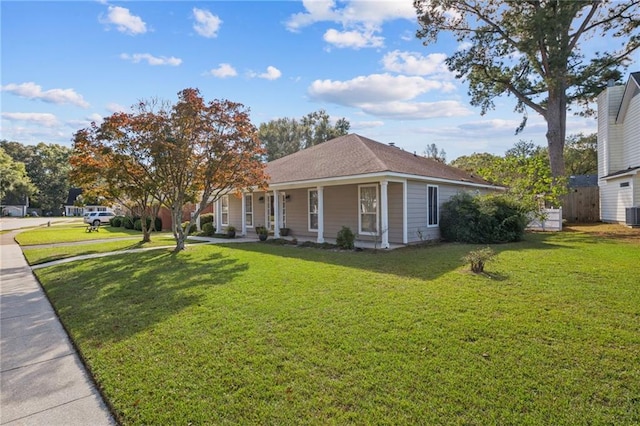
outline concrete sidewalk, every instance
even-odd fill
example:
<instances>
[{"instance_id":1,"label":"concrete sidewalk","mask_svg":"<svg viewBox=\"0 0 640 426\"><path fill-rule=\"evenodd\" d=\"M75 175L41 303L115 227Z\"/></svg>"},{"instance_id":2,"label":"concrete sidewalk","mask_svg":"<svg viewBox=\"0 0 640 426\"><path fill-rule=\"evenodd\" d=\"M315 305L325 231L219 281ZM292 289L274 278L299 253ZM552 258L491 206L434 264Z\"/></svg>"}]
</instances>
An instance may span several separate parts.
<instances>
[{"instance_id":1,"label":"concrete sidewalk","mask_svg":"<svg viewBox=\"0 0 640 426\"><path fill-rule=\"evenodd\" d=\"M20 248L13 238L16 232L0 235L1 253L0 278L0 425L112 425L116 424L84 367L40 286L27 263Z\"/></svg>"}]
</instances>

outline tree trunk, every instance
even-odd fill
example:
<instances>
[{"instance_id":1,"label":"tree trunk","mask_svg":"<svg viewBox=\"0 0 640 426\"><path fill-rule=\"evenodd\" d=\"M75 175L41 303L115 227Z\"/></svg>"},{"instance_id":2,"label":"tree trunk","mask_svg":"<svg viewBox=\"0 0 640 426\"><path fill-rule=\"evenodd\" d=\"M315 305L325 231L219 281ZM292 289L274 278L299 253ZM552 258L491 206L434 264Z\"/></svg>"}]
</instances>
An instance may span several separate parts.
<instances>
[{"instance_id":1,"label":"tree trunk","mask_svg":"<svg viewBox=\"0 0 640 426\"><path fill-rule=\"evenodd\" d=\"M182 205L178 206L172 206L171 213L172 211L172 221L173 233L176 240L176 246L173 252L178 252L184 250L185 246L186 234L182 227L181 221L182 219Z\"/></svg>"},{"instance_id":2,"label":"tree trunk","mask_svg":"<svg viewBox=\"0 0 640 426\"><path fill-rule=\"evenodd\" d=\"M551 172L554 180L565 176L564 154L563 154L565 142L566 126L566 99L564 90L551 90L550 88L549 93L548 105L546 117L547 125L547 131L546 135L548 144L548 148Z\"/></svg>"}]
</instances>

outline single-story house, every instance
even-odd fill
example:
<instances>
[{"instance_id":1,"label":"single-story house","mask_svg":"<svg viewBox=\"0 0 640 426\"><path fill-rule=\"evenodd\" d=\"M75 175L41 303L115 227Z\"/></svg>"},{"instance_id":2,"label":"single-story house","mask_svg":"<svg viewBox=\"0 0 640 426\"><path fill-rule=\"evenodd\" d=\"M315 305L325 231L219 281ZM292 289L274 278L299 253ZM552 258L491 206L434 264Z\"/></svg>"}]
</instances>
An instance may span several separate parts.
<instances>
[{"instance_id":1,"label":"single-story house","mask_svg":"<svg viewBox=\"0 0 640 426\"><path fill-rule=\"evenodd\" d=\"M68 217L77 216L84 216L82 214L97 211L114 211L114 208L111 206L97 205L77 205L77 199L82 193L82 188L70 188L67 199L64 206L64 215Z\"/></svg>"},{"instance_id":2,"label":"single-story house","mask_svg":"<svg viewBox=\"0 0 640 426\"><path fill-rule=\"evenodd\" d=\"M634 224L629 222L629 213L640 213L640 72L633 72L625 85L609 85L598 97L598 183L600 190L600 219L605 222ZM634 225L640 225L640 214L636 214L637 223Z\"/></svg>"},{"instance_id":3,"label":"single-story house","mask_svg":"<svg viewBox=\"0 0 640 426\"><path fill-rule=\"evenodd\" d=\"M24 217L28 214L29 204L29 196L17 196L13 194L8 194L0 203L2 216Z\"/></svg>"},{"instance_id":4,"label":"single-story house","mask_svg":"<svg viewBox=\"0 0 640 426\"><path fill-rule=\"evenodd\" d=\"M268 163L265 170L269 177L267 190L225 195L214 203L214 223L219 231L233 225L241 235L250 235L257 226L264 226L271 230L275 237L279 237L284 227L299 241L333 242L344 225L355 233L357 242L377 243L378 247L387 248L392 244L402 245L440 238L439 221L441 205L458 192L467 191L478 194L502 189L464 171L401 149L393 144L384 144L356 134L348 134L300 151Z\"/></svg>"}]
</instances>

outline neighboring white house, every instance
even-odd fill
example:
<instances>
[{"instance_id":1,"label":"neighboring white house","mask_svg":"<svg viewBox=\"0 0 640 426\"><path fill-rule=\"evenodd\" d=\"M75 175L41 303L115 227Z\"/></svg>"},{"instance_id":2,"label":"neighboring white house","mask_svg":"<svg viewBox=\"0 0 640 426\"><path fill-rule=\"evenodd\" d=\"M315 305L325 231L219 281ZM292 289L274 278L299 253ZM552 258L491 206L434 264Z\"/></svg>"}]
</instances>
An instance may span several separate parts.
<instances>
[{"instance_id":1,"label":"neighboring white house","mask_svg":"<svg viewBox=\"0 0 640 426\"><path fill-rule=\"evenodd\" d=\"M640 72L631 73L626 85L609 86L598 97L598 183L600 190L600 219L605 222L620 223L626 223L628 208L640 207Z\"/></svg>"}]
</instances>

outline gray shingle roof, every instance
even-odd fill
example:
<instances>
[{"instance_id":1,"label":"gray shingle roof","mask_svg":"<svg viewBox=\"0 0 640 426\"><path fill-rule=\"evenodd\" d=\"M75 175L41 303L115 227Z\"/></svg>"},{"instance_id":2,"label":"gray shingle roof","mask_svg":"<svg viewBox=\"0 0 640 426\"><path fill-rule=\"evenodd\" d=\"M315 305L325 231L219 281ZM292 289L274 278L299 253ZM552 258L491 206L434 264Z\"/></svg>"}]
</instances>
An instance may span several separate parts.
<instances>
[{"instance_id":1,"label":"gray shingle roof","mask_svg":"<svg viewBox=\"0 0 640 426\"><path fill-rule=\"evenodd\" d=\"M270 177L270 184L279 184L339 177L346 177L384 172L397 173L448 180L463 183L471 183L485 185L490 185L487 181L454 167L444 164L433 159L422 157L393 146L381 143L356 134L349 134L322 143L268 163L266 171Z\"/></svg>"}]
</instances>

